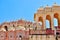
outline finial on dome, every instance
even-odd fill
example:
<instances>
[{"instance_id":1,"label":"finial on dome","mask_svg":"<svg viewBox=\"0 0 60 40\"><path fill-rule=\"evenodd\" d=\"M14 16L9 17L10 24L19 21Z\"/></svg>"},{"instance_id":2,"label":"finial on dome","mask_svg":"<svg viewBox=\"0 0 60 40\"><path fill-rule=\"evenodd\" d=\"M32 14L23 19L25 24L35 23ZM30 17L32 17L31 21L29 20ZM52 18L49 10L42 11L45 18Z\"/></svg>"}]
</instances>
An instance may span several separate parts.
<instances>
[{"instance_id":1,"label":"finial on dome","mask_svg":"<svg viewBox=\"0 0 60 40\"><path fill-rule=\"evenodd\" d=\"M48 4L47 5L48 7Z\"/></svg>"},{"instance_id":2,"label":"finial on dome","mask_svg":"<svg viewBox=\"0 0 60 40\"><path fill-rule=\"evenodd\" d=\"M47 3L46 7L49 7Z\"/></svg>"},{"instance_id":3,"label":"finial on dome","mask_svg":"<svg viewBox=\"0 0 60 40\"><path fill-rule=\"evenodd\" d=\"M57 2L53 3L56 4L56 3Z\"/></svg>"}]
</instances>

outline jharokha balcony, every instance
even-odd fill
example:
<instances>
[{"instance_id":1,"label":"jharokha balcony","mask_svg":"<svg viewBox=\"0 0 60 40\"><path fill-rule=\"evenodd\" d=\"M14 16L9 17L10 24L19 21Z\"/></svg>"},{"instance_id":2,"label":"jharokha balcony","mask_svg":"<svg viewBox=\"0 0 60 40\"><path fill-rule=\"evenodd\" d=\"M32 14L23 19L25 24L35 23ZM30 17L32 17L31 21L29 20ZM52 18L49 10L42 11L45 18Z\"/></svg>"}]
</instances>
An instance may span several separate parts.
<instances>
[{"instance_id":1,"label":"jharokha balcony","mask_svg":"<svg viewBox=\"0 0 60 40\"><path fill-rule=\"evenodd\" d=\"M47 29L45 30L32 30L28 31L30 32L30 35L54 35L54 30Z\"/></svg>"},{"instance_id":2,"label":"jharokha balcony","mask_svg":"<svg viewBox=\"0 0 60 40\"><path fill-rule=\"evenodd\" d=\"M30 35L55 35L55 30L57 35L60 34L60 30L56 30L59 29L60 29L60 26L56 26L55 28L57 29L53 30L50 28L45 29L47 30L34 30L32 28L29 32Z\"/></svg>"},{"instance_id":3,"label":"jharokha balcony","mask_svg":"<svg viewBox=\"0 0 60 40\"><path fill-rule=\"evenodd\" d=\"M55 31L50 29L46 29L46 34L49 35L54 35Z\"/></svg>"}]
</instances>

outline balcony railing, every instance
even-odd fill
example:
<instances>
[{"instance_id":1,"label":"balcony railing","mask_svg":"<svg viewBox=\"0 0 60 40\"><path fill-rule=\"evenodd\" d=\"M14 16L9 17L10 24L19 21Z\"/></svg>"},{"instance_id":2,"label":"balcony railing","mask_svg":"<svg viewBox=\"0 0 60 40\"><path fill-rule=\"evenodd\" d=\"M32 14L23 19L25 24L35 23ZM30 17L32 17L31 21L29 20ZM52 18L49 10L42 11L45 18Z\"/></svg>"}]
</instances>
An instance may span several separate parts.
<instances>
[{"instance_id":1,"label":"balcony railing","mask_svg":"<svg viewBox=\"0 0 60 40\"><path fill-rule=\"evenodd\" d=\"M60 29L60 26L55 26L56 30L57 28Z\"/></svg>"},{"instance_id":2,"label":"balcony railing","mask_svg":"<svg viewBox=\"0 0 60 40\"><path fill-rule=\"evenodd\" d=\"M46 34L46 30L30 30L30 35L43 35L41 34L45 35Z\"/></svg>"},{"instance_id":3,"label":"balcony railing","mask_svg":"<svg viewBox=\"0 0 60 40\"><path fill-rule=\"evenodd\" d=\"M49 35L54 35L54 30L46 30L46 34Z\"/></svg>"},{"instance_id":4,"label":"balcony railing","mask_svg":"<svg viewBox=\"0 0 60 40\"><path fill-rule=\"evenodd\" d=\"M30 35L54 35L54 30L53 30L47 29L49 30L32 30L28 31L30 32Z\"/></svg>"}]
</instances>

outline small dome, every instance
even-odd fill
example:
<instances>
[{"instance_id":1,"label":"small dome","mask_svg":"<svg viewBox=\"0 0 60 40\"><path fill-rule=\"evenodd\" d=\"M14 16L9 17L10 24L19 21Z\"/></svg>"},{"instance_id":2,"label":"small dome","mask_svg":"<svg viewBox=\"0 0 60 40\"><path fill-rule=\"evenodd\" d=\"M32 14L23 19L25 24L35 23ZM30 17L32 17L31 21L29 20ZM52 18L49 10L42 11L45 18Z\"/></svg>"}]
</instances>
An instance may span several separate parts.
<instances>
[{"instance_id":1,"label":"small dome","mask_svg":"<svg viewBox=\"0 0 60 40\"><path fill-rule=\"evenodd\" d=\"M50 8L51 7L47 5L46 8Z\"/></svg>"}]
</instances>

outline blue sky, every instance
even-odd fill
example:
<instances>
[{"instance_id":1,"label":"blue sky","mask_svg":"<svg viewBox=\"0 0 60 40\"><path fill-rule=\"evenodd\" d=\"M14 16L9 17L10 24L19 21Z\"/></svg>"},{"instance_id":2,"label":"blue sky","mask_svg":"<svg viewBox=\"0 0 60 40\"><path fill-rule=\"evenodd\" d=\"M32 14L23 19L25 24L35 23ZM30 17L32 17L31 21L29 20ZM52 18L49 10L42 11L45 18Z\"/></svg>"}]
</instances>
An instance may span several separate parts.
<instances>
[{"instance_id":1,"label":"blue sky","mask_svg":"<svg viewBox=\"0 0 60 40\"><path fill-rule=\"evenodd\" d=\"M0 23L7 21L20 20L18 19L24 18L22 19L33 21L34 19L34 14L40 6L44 6L44 7L48 4L50 6L52 6L55 1L57 4L60 4L60 1L58 0L0 0Z\"/></svg>"}]
</instances>

